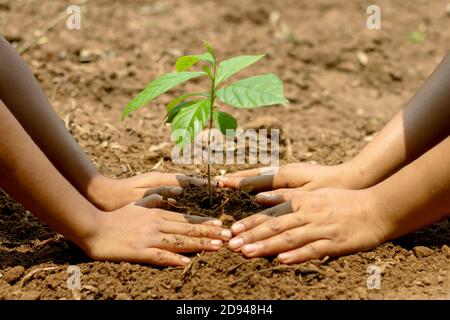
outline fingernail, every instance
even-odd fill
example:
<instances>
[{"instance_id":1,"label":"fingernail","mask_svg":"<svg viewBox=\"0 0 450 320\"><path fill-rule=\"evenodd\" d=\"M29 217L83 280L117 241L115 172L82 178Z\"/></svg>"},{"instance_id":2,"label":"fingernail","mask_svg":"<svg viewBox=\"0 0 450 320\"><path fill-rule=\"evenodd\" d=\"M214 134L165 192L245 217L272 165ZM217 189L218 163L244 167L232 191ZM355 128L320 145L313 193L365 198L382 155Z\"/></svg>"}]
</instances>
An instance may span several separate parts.
<instances>
[{"instance_id":1,"label":"fingernail","mask_svg":"<svg viewBox=\"0 0 450 320\"><path fill-rule=\"evenodd\" d=\"M245 230L245 226L241 223L237 223L233 224L231 228L233 232L237 233L241 233L242 232Z\"/></svg>"},{"instance_id":2,"label":"fingernail","mask_svg":"<svg viewBox=\"0 0 450 320\"><path fill-rule=\"evenodd\" d=\"M222 224L223 224L221 220L213 220L212 223L217 226L222 226Z\"/></svg>"},{"instance_id":3,"label":"fingernail","mask_svg":"<svg viewBox=\"0 0 450 320\"><path fill-rule=\"evenodd\" d=\"M269 200L273 199L274 195L270 193L260 193L256 195L256 198L259 199L265 200Z\"/></svg>"},{"instance_id":4,"label":"fingernail","mask_svg":"<svg viewBox=\"0 0 450 320\"><path fill-rule=\"evenodd\" d=\"M178 196L182 194L183 192L183 188L179 187L173 187L170 191L171 195L176 196Z\"/></svg>"},{"instance_id":5,"label":"fingernail","mask_svg":"<svg viewBox=\"0 0 450 320\"><path fill-rule=\"evenodd\" d=\"M220 240L211 240L211 243L213 246L218 248L222 246L222 241Z\"/></svg>"},{"instance_id":6,"label":"fingernail","mask_svg":"<svg viewBox=\"0 0 450 320\"><path fill-rule=\"evenodd\" d=\"M182 263L188 264L190 261L190 259L186 257L183 257L180 259L184 262Z\"/></svg>"},{"instance_id":7,"label":"fingernail","mask_svg":"<svg viewBox=\"0 0 450 320\"><path fill-rule=\"evenodd\" d=\"M248 244L243 247L243 252L247 254L250 254L256 251L257 247L257 245L255 244Z\"/></svg>"},{"instance_id":8,"label":"fingernail","mask_svg":"<svg viewBox=\"0 0 450 320\"><path fill-rule=\"evenodd\" d=\"M232 234L230 230L226 229L225 229L221 231L221 235L223 238L230 239L232 236Z\"/></svg>"},{"instance_id":9,"label":"fingernail","mask_svg":"<svg viewBox=\"0 0 450 320\"><path fill-rule=\"evenodd\" d=\"M283 262L287 262L289 259L290 261L291 255L290 253L282 253L278 255L278 259Z\"/></svg>"},{"instance_id":10,"label":"fingernail","mask_svg":"<svg viewBox=\"0 0 450 320\"><path fill-rule=\"evenodd\" d=\"M231 239L228 246L232 249L237 249L243 245L244 241L242 238L238 237Z\"/></svg>"}]
</instances>

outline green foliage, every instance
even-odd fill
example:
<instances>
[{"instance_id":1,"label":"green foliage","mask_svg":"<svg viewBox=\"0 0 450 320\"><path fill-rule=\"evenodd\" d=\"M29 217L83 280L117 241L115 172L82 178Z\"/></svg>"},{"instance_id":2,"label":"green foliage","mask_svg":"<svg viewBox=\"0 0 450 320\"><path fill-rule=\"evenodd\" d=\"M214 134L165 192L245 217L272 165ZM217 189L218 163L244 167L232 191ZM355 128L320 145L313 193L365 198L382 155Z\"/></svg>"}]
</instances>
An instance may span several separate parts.
<instances>
[{"instance_id":1,"label":"green foliage","mask_svg":"<svg viewBox=\"0 0 450 320\"><path fill-rule=\"evenodd\" d=\"M242 70L261 59L265 55L260 55L252 56L246 55L248 56L240 56L229 59L224 61L219 64L219 68L217 73L216 84L217 85L226 80L233 75L238 72Z\"/></svg>"},{"instance_id":2,"label":"green foliage","mask_svg":"<svg viewBox=\"0 0 450 320\"><path fill-rule=\"evenodd\" d=\"M213 111L213 117L214 123L217 129L218 129L225 135L234 135L237 128L237 121L234 117L229 114L225 112L219 111Z\"/></svg>"},{"instance_id":3,"label":"green foliage","mask_svg":"<svg viewBox=\"0 0 450 320\"><path fill-rule=\"evenodd\" d=\"M216 53L214 49L208 42L203 41L207 52L202 54L183 56L177 59L175 66L177 72L169 73L163 75L149 83L147 87L127 104L122 115L122 120L132 112L145 105L163 93L188 80L202 76L208 78L211 84L208 92L194 93L186 93L172 100L167 106L167 114L164 122L172 124L172 135L178 146L182 149L191 142L201 131L211 119L215 125L225 136L230 129L233 134L237 127L237 121L233 116L225 112L219 111L215 103L216 97L226 104L239 108L254 108L276 104L289 103L283 94L283 82L274 74L267 74L249 77L224 86L223 82L247 67L260 60L265 55L243 55L228 59L218 63L216 59ZM203 71L189 72L188 70L200 62L204 63L201 67Z\"/></svg>"},{"instance_id":4,"label":"green foliage","mask_svg":"<svg viewBox=\"0 0 450 320\"><path fill-rule=\"evenodd\" d=\"M141 92L128 103L124 110L122 116L122 120L132 112L145 105L155 98L167 91L184 82L193 78L201 76L206 74L203 72L177 72L175 73L168 73L163 75L149 83L149 85Z\"/></svg>"},{"instance_id":5,"label":"green foliage","mask_svg":"<svg viewBox=\"0 0 450 320\"><path fill-rule=\"evenodd\" d=\"M217 97L223 102L238 108L254 108L271 105L286 103L288 102L284 96L283 91L283 83L278 77L272 74L266 74L251 77L237 81L217 91Z\"/></svg>"},{"instance_id":6,"label":"green foliage","mask_svg":"<svg viewBox=\"0 0 450 320\"><path fill-rule=\"evenodd\" d=\"M211 115L210 100L201 100L183 107L181 109L172 120L172 126L173 136L177 144L181 148L183 148L193 140L201 131L207 123Z\"/></svg>"}]
</instances>

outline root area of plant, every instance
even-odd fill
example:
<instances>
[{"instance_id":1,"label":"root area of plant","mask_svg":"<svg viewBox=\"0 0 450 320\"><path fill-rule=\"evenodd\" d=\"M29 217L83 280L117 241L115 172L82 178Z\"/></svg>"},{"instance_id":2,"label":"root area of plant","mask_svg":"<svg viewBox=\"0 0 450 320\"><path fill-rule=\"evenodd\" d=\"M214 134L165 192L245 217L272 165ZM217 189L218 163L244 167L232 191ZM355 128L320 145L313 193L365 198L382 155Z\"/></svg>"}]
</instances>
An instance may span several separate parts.
<instances>
[{"instance_id":1,"label":"root area of plant","mask_svg":"<svg viewBox=\"0 0 450 320\"><path fill-rule=\"evenodd\" d=\"M255 202L253 195L245 192L228 189L223 189L213 188L212 193L212 206L210 203L210 199L207 186L190 186L185 188L183 194L177 199L177 203L171 207L171 210L182 213L187 214L200 216L217 218L223 221L224 226L229 226L236 221L243 219L254 213L260 212L264 209Z\"/></svg>"}]
</instances>

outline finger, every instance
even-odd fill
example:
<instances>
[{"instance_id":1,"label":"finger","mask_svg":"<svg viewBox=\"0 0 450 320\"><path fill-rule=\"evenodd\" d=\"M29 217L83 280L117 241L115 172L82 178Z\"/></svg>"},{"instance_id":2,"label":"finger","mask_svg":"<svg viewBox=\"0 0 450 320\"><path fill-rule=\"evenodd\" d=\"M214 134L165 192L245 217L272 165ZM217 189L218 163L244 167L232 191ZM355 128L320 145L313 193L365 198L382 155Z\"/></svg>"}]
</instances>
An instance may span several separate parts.
<instances>
[{"instance_id":1,"label":"finger","mask_svg":"<svg viewBox=\"0 0 450 320\"><path fill-rule=\"evenodd\" d=\"M260 224L268 220L273 218L266 215L259 214L255 214L237 222L232 225L231 230L235 236L247 230L251 229Z\"/></svg>"},{"instance_id":2,"label":"finger","mask_svg":"<svg viewBox=\"0 0 450 320\"><path fill-rule=\"evenodd\" d=\"M177 234L194 237L200 237L217 239L221 239L227 241L232 237L231 231L230 230L214 226L201 225L197 224L190 224L175 222L168 222L161 227L161 231L165 233L172 234Z\"/></svg>"},{"instance_id":3,"label":"finger","mask_svg":"<svg viewBox=\"0 0 450 320\"><path fill-rule=\"evenodd\" d=\"M308 243L319 240L317 230L306 226L298 228L291 229L268 239L257 242L244 245L241 249L241 252L247 257L259 257L272 255L298 248Z\"/></svg>"},{"instance_id":4,"label":"finger","mask_svg":"<svg viewBox=\"0 0 450 320\"><path fill-rule=\"evenodd\" d=\"M161 235L161 240L157 246L158 248L175 252L196 252L206 250L210 251L214 250L218 250L223 244L222 240L216 239L203 238L193 237L176 234L167 234L162 236Z\"/></svg>"},{"instance_id":5,"label":"finger","mask_svg":"<svg viewBox=\"0 0 450 320\"><path fill-rule=\"evenodd\" d=\"M135 202L135 205L147 208L158 208L163 206L164 202L164 200L162 196L155 194L153 194L141 199L140 199Z\"/></svg>"},{"instance_id":6,"label":"finger","mask_svg":"<svg viewBox=\"0 0 450 320\"><path fill-rule=\"evenodd\" d=\"M274 177L273 175L258 175L260 176L246 177L224 177L219 179L220 183L225 187L241 190L247 192L258 192L273 189L273 185Z\"/></svg>"},{"instance_id":7,"label":"finger","mask_svg":"<svg viewBox=\"0 0 450 320\"><path fill-rule=\"evenodd\" d=\"M335 255L332 250L332 244L330 240L323 239L309 243L299 248L278 254L279 261L286 264L299 263L314 259L321 259L327 256Z\"/></svg>"},{"instance_id":8,"label":"finger","mask_svg":"<svg viewBox=\"0 0 450 320\"><path fill-rule=\"evenodd\" d=\"M208 182L206 179L202 179L185 175L181 174L174 174L174 176L177 181L179 186L183 187L187 187L191 185L198 186L204 186L208 184Z\"/></svg>"},{"instance_id":9,"label":"finger","mask_svg":"<svg viewBox=\"0 0 450 320\"><path fill-rule=\"evenodd\" d=\"M298 208L294 208L296 209L295 211L292 204L292 200L290 200L269 208L259 213L269 216L276 217L284 215L289 213L293 213L293 212L298 210Z\"/></svg>"},{"instance_id":10,"label":"finger","mask_svg":"<svg viewBox=\"0 0 450 320\"><path fill-rule=\"evenodd\" d=\"M252 169L244 170L232 173L228 173L224 176L227 177L243 177L256 176L261 174L261 169L264 169L262 168L256 168Z\"/></svg>"},{"instance_id":11,"label":"finger","mask_svg":"<svg viewBox=\"0 0 450 320\"><path fill-rule=\"evenodd\" d=\"M257 194L256 196L256 200L259 204L267 206L272 206L286 201L291 200L295 197L300 195L304 193L305 192L299 189L278 189L269 192L265 192Z\"/></svg>"},{"instance_id":12,"label":"finger","mask_svg":"<svg viewBox=\"0 0 450 320\"><path fill-rule=\"evenodd\" d=\"M177 213L169 211L163 210L158 210L158 215L165 220L170 221L186 223L199 224L212 225L217 226L221 226L223 222L218 219L213 218L209 217L203 217L191 215Z\"/></svg>"},{"instance_id":13,"label":"finger","mask_svg":"<svg viewBox=\"0 0 450 320\"><path fill-rule=\"evenodd\" d=\"M297 213L295 214L290 214L262 223L255 227L247 231L242 233L237 237L233 238L229 243L229 247L233 250L238 250L244 245L264 240L282 233L288 230L294 229L303 226L307 223L303 215Z\"/></svg>"},{"instance_id":14,"label":"finger","mask_svg":"<svg viewBox=\"0 0 450 320\"><path fill-rule=\"evenodd\" d=\"M140 256L136 262L143 263L149 263L153 265L164 266L182 266L186 265L190 262L190 258L171 252L155 248L149 248L145 249L141 257Z\"/></svg>"},{"instance_id":15,"label":"finger","mask_svg":"<svg viewBox=\"0 0 450 320\"><path fill-rule=\"evenodd\" d=\"M181 195L183 191L182 187L174 186L158 186L160 187L148 188L138 188L137 191L142 194L143 197L154 194L158 194L164 197L177 197Z\"/></svg>"},{"instance_id":16,"label":"finger","mask_svg":"<svg viewBox=\"0 0 450 320\"><path fill-rule=\"evenodd\" d=\"M147 185L156 186L154 187L163 186L174 186L185 187L191 185L202 186L207 184L207 180L189 176L179 173L163 173L153 172L138 176L140 183L140 187L143 188Z\"/></svg>"}]
</instances>

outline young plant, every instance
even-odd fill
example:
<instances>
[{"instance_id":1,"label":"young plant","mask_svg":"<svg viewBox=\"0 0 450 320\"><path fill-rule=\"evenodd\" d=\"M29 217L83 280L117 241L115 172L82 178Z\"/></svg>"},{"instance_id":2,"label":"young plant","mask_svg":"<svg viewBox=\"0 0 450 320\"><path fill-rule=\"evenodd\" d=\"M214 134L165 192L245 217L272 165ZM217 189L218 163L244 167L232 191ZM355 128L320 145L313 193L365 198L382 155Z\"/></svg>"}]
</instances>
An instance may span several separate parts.
<instances>
[{"instance_id":1,"label":"young plant","mask_svg":"<svg viewBox=\"0 0 450 320\"><path fill-rule=\"evenodd\" d=\"M181 56L176 63L176 72L165 74L150 82L147 87L130 101L126 106L122 115L122 120L131 113L167 91L188 80L198 77L207 77L210 81L209 90L204 92L186 93L172 100L167 106L167 114L165 118L165 123L172 123L172 136L180 149L185 148L201 131L208 124L209 129L208 140L208 154L207 169L208 189L210 205L212 205L211 171L210 164L211 152L210 148L211 140L211 132L213 125L224 135L234 135L237 125L236 119L231 115L218 109L215 103L216 97L224 103L237 108L244 108L249 109L288 102L283 93L283 83L275 74L266 74L249 77L224 86L225 81L235 74L261 59L265 55L242 55L219 62L217 60L215 50L208 42L203 41L207 52L202 54ZM202 71L186 71L199 62L203 62Z\"/></svg>"}]
</instances>

